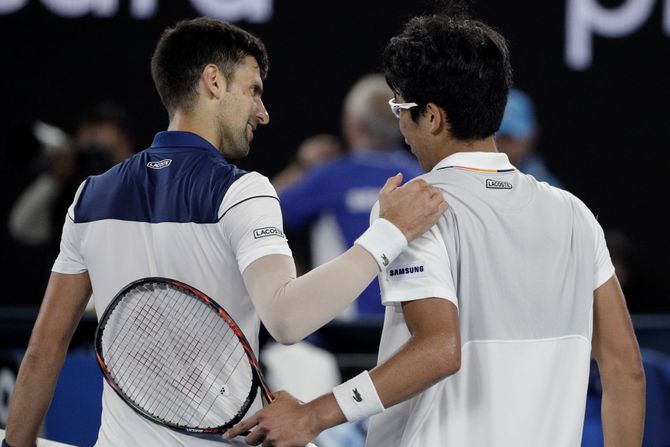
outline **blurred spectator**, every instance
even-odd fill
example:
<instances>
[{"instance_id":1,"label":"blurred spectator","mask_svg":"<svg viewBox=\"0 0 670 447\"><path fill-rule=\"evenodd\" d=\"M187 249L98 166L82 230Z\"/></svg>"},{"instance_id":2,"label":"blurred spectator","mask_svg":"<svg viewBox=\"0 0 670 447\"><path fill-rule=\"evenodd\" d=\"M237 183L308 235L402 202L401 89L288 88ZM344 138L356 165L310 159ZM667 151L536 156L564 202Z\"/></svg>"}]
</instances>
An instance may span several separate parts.
<instances>
[{"instance_id":1,"label":"blurred spectator","mask_svg":"<svg viewBox=\"0 0 670 447\"><path fill-rule=\"evenodd\" d=\"M536 149L539 133L535 109L532 101L527 94L517 89L512 89L509 94L507 103L500 128L496 135L496 143L498 150L507 154L511 164L521 171L534 177L539 181L544 181L556 187L563 188L561 182L550 173L544 161Z\"/></svg>"},{"instance_id":2,"label":"blurred spectator","mask_svg":"<svg viewBox=\"0 0 670 447\"><path fill-rule=\"evenodd\" d=\"M79 185L89 175L100 173L133 153L133 135L128 114L124 108L106 101L80 116L72 138L60 129L38 121L16 129L6 144L6 160L12 163L13 169L4 181L13 189L9 192L4 191L7 204L13 203L2 215L8 232L2 232L3 242L3 272L17 284L21 284L20 294L16 289L1 300L0 305L26 307L39 306L53 261L58 253L61 227L69 206ZM25 182L32 177L33 182Z\"/></svg>"},{"instance_id":3,"label":"blurred spectator","mask_svg":"<svg viewBox=\"0 0 670 447\"><path fill-rule=\"evenodd\" d=\"M290 164L272 179L273 185L277 191L279 193L298 182L304 176L305 172L320 165L338 158L342 156L344 149L342 143L337 136L326 134L319 134L308 138L301 143L296 154L296 161Z\"/></svg>"},{"instance_id":4,"label":"blurred spectator","mask_svg":"<svg viewBox=\"0 0 670 447\"><path fill-rule=\"evenodd\" d=\"M296 231L311 226L312 267L323 264L346 250L369 225L369 213L376 200L380 189L388 178L402 171L406 181L422 173L417 161L399 146L400 134L397 120L388 108L388 101L393 95L381 74L372 74L363 77L354 85L345 98L342 122L343 132L349 151L346 155L305 171L291 180L295 183L284 189L279 185L279 194L284 217L285 230ZM378 283L374 281L344 316L351 318L358 316L383 316ZM323 154L326 150L316 151Z\"/></svg>"},{"instance_id":5,"label":"blurred spectator","mask_svg":"<svg viewBox=\"0 0 670 447\"><path fill-rule=\"evenodd\" d=\"M63 135L58 145L58 129L41 124L34 128L37 139L41 141L49 159L49 168L21 193L10 212L8 229L12 237L21 243L34 246L58 242L62 221L78 187L89 175L99 174L133 154L133 137L127 112L121 107L112 103L106 102L98 105L80 119L74 138L69 140Z\"/></svg>"}]
</instances>

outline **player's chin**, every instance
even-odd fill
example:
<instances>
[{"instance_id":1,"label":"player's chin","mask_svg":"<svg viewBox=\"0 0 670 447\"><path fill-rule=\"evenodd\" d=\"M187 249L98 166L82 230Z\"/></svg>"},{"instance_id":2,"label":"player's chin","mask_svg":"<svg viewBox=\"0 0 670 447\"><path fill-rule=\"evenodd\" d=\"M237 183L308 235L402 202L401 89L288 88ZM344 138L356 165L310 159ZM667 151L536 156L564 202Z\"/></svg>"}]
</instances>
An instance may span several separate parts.
<instances>
[{"instance_id":1,"label":"player's chin","mask_svg":"<svg viewBox=\"0 0 670 447\"><path fill-rule=\"evenodd\" d=\"M230 151L226 154L228 159L240 159L245 157L249 154L250 150L250 146L249 142L245 140L246 141L239 143L241 144L236 145L235 149Z\"/></svg>"}]
</instances>

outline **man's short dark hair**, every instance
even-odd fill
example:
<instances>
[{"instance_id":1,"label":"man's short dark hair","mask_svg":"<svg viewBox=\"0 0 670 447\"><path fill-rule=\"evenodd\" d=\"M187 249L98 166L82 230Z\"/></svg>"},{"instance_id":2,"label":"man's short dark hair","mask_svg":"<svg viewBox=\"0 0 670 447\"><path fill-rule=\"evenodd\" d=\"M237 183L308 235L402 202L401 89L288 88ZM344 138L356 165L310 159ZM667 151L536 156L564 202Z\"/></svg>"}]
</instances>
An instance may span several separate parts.
<instances>
[{"instance_id":1,"label":"man's short dark hair","mask_svg":"<svg viewBox=\"0 0 670 447\"><path fill-rule=\"evenodd\" d=\"M499 129L512 79L512 71L509 59L509 52L505 39L485 23L462 16L432 15L411 18L401 34L392 38L382 54L385 74L389 86L407 102L415 102L420 105L410 110L415 121L429 102L435 103L446 111L451 133L457 138L463 140L481 139L489 136Z\"/></svg>"},{"instance_id":2,"label":"man's short dark hair","mask_svg":"<svg viewBox=\"0 0 670 447\"><path fill-rule=\"evenodd\" d=\"M266 78L269 62L266 49L260 39L232 24L219 20L203 17L183 21L164 31L154 52L151 62L152 77L162 101L171 116L178 107L187 111L193 107L197 96L197 82L205 66L209 64L215 64L221 69L227 81L231 80L236 67L248 56L254 57L259 65L261 77Z\"/></svg>"}]
</instances>

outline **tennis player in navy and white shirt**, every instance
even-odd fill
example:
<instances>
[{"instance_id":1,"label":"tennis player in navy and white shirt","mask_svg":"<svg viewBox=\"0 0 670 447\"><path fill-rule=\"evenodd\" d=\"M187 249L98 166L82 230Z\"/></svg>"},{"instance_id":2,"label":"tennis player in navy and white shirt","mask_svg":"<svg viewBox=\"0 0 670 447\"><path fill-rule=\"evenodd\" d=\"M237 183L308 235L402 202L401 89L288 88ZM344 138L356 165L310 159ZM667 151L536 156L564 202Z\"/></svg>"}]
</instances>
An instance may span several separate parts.
<instances>
[{"instance_id":1,"label":"tennis player in navy and white shirt","mask_svg":"<svg viewBox=\"0 0 670 447\"><path fill-rule=\"evenodd\" d=\"M437 189L417 180L399 188L403 176L391 177L379 193L384 216L361 236L354 247L320 268L297 279L295 265L282 230L282 217L276 193L266 178L256 172L244 173L226 160L247 155L256 127L269 123L269 115L261 98L268 62L263 42L240 28L217 19L199 18L181 22L163 33L152 59L152 76L170 118L168 131L157 134L151 147L98 176L88 178L79 188L65 220L60 254L55 263L27 352L21 365L10 408L5 445L19 447L34 445L72 335L92 293L99 316L124 285L146 276L176 278L201 290L226 308L257 352L258 332L261 320L275 340L294 344L342 312L376 276L385 263L392 261L416 237L431 227L448 206ZM219 436L191 436L154 424L136 413L105 384L102 419L97 447L168 446L244 445L241 438L226 440Z\"/></svg>"},{"instance_id":2,"label":"tennis player in navy and white shirt","mask_svg":"<svg viewBox=\"0 0 670 447\"><path fill-rule=\"evenodd\" d=\"M134 280L144 277L168 277L189 283L215 299L226 309L248 337L253 349L257 353L260 322L245 286L241 273L254 260L271 254L292 255L282 230L282 219L276 194L266 177L254 172L247 173L230 164L210 143L195 134L184 132L162 132L157 134L151 147L99 176L89 178L79 190L64 225L60 252L52 271L67 274L88 272L94 292L95 308L99 318L117 292ZM161 427L140 417L116 395L106 382L103 394L103 414L98 445L174 445L220 445L220 440L196 439Z\"/></svg>"}]
</instances>

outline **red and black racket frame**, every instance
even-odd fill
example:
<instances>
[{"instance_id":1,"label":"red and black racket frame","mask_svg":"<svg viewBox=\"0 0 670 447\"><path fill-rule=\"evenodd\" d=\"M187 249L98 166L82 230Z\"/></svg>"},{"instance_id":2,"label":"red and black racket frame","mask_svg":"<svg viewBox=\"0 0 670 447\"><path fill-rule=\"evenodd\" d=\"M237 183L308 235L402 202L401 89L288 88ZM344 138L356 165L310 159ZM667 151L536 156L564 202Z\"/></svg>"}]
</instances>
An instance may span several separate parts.
<instances>
[{"instance_id":1,"label":"red and black racket frame","mask_svg":"<svg viewBox=\"0 0 670 447\"><path fill-rule=\"evenodd\" d=\"M243 332L229 314L215 301L199 290L185 283L172 279L160 277L148 277L134 281L123 288L112 300L101 317L95 332L95 341L96 359L105 379L112 389L129 405L139 414L155 423L178 431L190 433L224 433L234 425L241 421L256 398L257 388L261 389L263 399L269 404L274 399L263 378L259 364L251 347ZM178 425L157 417L137 405L119 386L112 377L105 363L102 345L102 336L109 317L128 292L143 285L152 283L165 284L180 289L207 304L227 323L242 344L248 359L252 373L252 384L249 394L240 410L233 419L221 426L210 428L197 428Z\"/></svg>"}]
</instances>

